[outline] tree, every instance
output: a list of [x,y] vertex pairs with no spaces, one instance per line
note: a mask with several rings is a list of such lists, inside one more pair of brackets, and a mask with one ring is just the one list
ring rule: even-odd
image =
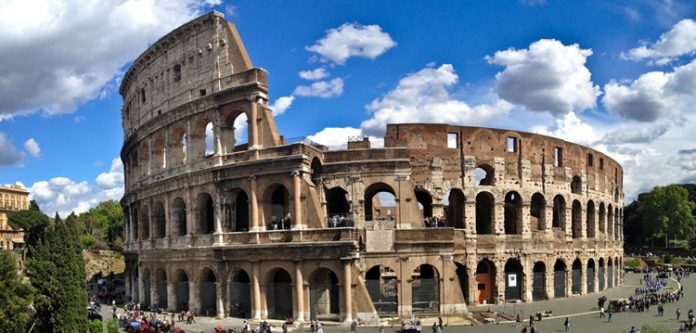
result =
[[651,235],[656,239],[662,239],[670,237],[677,237],[683,239],[693,237],[696,221],[692,213],[696,206],[694,202],[689,201],[687,189],[679,185],[670,185],[663,187],[656,187],[641,200],[640,212],[646,235]]
[[111,200],[103,202],[86,212],[80,214],[76,221],[83,235],[83,246],[91,248],[108,248],[119,251],[123,243],[123,235],[124,217],[122,209],[118,202]]
[[49,224],[49,217],[42,213],[38,208],[34,201],[32,201],[31,209],[15,212],[8,214],[8,223],[14,230],[24,230],[24,236],[25,244],[30,248],[36,245],[43,235],[45,229]]
[[17,271],[15,255],[9,251],[0,250],[0,332],[16,333],[25,332],[31,316],[29,306],[33,300],[33,295],[31,287],[22,281]]

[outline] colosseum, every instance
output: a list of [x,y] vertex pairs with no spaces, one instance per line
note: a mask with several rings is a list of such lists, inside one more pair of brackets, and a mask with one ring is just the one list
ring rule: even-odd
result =
[[283,318],[370,322],[392,316],[462,315],[480,305],[543,300],[597,292],[622,283],[622,168],[615,160],[598,151],[548,136],[510,130],[440,124],[388,124],[383,142],[364,138],[347,138],[345,146],[329,148],[306,139],[288,139],[279,134],[269,104],[267,71],[253,66],[237,31],[221,14],[213,11],[187,23],[158,40],[133,62],[120,85],[124,139],[121,156],[125,169],[126,185],[122,204],[126,218],[125,245],[127,288],[130,299],[152,307],[171,309],[188,308],[201,315],[260,319]]

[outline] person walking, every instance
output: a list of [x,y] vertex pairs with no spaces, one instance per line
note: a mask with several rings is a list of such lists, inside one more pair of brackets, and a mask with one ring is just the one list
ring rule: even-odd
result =
[[608,321],[606,322],[610,322],[608,323],[612,322],[613,318],[613,312],[609,311],[608,314]]
[[564,328],[566,332],[570,330],[570,324],[569,317],[566,317],[563,326],[564,324]]
[[681,313],[680,308],[677,308],[676,311],[676,319],[679,320],[680,318]]
[[600,318],[604,318],[605,316],[605,312],[604,307],[600,307],[600,311],[599,316]]

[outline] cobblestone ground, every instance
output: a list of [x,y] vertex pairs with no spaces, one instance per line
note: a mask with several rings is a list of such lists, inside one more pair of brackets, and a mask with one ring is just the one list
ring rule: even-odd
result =
[[[651,307],[651,311],[639,313],[627,312],[614,314],[612,323],[608,323],[606,318],[599,318],[597,303],[597,298],[604,295],[608,298],[625,297],[632,295],[635,288],[639,286],[640,274],[626,273],[625,278],[625,285],[605,292],[541,302],[471,307],[471,311],[497,311],[512,314],[519,313],[526,325],[530,314],[548,310],[553,311],[553,318],[544,318],[539,322],[534,323],[539,332],[564,332],[563,323],[566,316],[570,317],[571,332],[590,332],[595,333],[612,332],[628,332],[633,325],[638,329],[644,324],[658,324],[666,326],[672,332],[676,332],[680,324],[676,319],[675,313],[678,306],[681,310],[683,320],[689,309],[696,309],[696,275],[681,280],[686,294],[679,302],[665,304],[665,317],[656,316],[657,307]],[[520,332],[522,327],[515,327],[515,323],[503,323],[492,325],[463,326],[464,320],[455,317],[445,318],[446,327],[443,333],[478,332]],[[204,332],[209,333],[214,332],[214,327],[219,326],[227,328],[242,328],[242,319],[228,318],[220,320],[208,317],[197,317],[197,324],[190,325],[176,323],[180,327],[190,333]],[[348,333],[350,328],[346,325],[341,325],[334,323],[324,323],[324,333]],[[437,318],[423,318],[423,333],[430,333],[432,323]],[[380,327],[358,327],[358,333],[380,333]],[[281,321],[268,320],[274,325],[274,332],[280,332]],[[394,333],[399,327],[384,326],[384,333]],[[678,287],[675,281],[670,280],[666,290],[673,290]],[[293,330],[299,333],[310,332],[309,327],[300,327]],[[111,317],[110,310],[104,307],[104,318]],[[252,322],[252,327],[257,330],[258,322]]]

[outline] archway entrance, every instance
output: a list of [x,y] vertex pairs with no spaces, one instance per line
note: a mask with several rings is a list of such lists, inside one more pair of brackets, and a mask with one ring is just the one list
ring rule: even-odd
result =
[[270,199],[271,206],[270,213],[270,224],[268,228],[271,230],[290,229],[292,222],[289,207],[289,192],[284,186],[278,185],[271,194]]
[[586,278],[587,282],[587,293],[594,292],[594,288],[595,264],[593,259],[589,259],[587,266]]
[[514,300],[520,300],[522,295],[523,273],[522,266],[519,260],[515,259],[509,259],[506,263],[504,268],[505,276],[505,301]]
[[452,189],[447,197],[447,201],[446,205],[445,210],[447,225],[456,228],[461,229],[465,229],[465,197],[463,193],[460,189]]
[[581,283],[582,265],[581,260],[577,259],[573,262],[572,267],[572,273],[571,277],[572,281],[571,292],[574,294],[580,294],[581,292]]
[[466,266],[462,265],[463,264],[456,263],[456,272],[458,280],[464,301],[468,305],[470,301],[469,296],[469,278]]
[[350,206],[347,197],[347,192],[343,189],[339,187],[335,187],[326,191],[327,219],[327,225],[330,227],[349,227],[353,226],[352,219],[350,215]]
[[494,216],[494,198],[490,193],[486,192],[480,192],[476,197],[476,234],[493,234]]
[[338,278],[334,272],[325,268],[320,268],[313,273],[309,280],[310,286],[310,310],[313,318],[321,320],[339,320],[340,308],[339,293]]
[[493,303],[494,299],[494,288],[495,266],[491,261],[484,259],[479,262],[477,266],[476,273],[477,290],[476,291],[476,300],[478,304],[482,304]]
[[504,206],[504,224],[505,234],[521,234],[522,230],[522,200],[520,196],[517,192],[512,191],[507,193],[505,197]]
[[202,193],[198,195],[197,202],[198,225],[197,228],[198,228],[197,233],[200,234],[212,234],[214,231],[214,218],[215,220],[214,211],[214,205],[212,197],[207,193]]
[[200,314],[207,316],[213,316],[217,314],[217,293],[216,284],[217,280],[213,272],[209,269],[206,268],[202,271],[201,276],[199,293],[200,305]]
[[247,273],[243,270],[238,270],[233,276],[229,284],[229,316],[240,318],[250,318],[251,314],[251,302],[250,279]]
[[532,297],[534,301],[542,300],[546,299],[545,284],[546,286],[546,268],[544,262],[539,261],[534,264],[533,270],[533,280]]
[[147,306],[151,306],[151,278],[149,270],[145,270],[145,272],[143,275],[143,294],[144,292],[143,299],[143,305]]
[[412,276],[412,308],[413,312],[422,313],[439,313],[439,275],[436,269],[430,265],[424,264],[417,267]]
[[290,274],[283,269],[279,268],[270,274],[270,278],[267,287],[267,303],[268,317],[275,319],[285,319],[293,317],[293,307],[292,280]]
[[598,281],[599,285],[599,290],[605,290],[606,288],[605,281],[604,276],[605,278],[605,270],[604,259],[599,257]]
[[554,298],[562,298],[566,297],[566,266],[564,262],[559,258],[554,265]]
[[366,286],[372,302],[376,310],[380,316],[385,316],[397,314],[398,298],[398,285],[396,273],[388,267],[384,266],[375,266],[366,272],[365,280]]
[[234,203],[234,214],[229,217],[234,217],[233,224],[233,230],[236,232],[240,232],[249,231],[249,200],[247,194],[242,190],[240,190],[236,193],[236,197]]
[[365,191],[364,209],[365,221],[385,221],[391,226],[392,221],[396,222],[396,198],[394,190],[389,185],[382,183],[377,183],[369,186]]
[[614,286],[614,270],[613,263],[611,258],[608,259],[607,268],[607,287],[609,288],[613,288]]
[[172,209],[172,215],[174,220],[173,227],[173,233],[178,236],[183,236],[187,234],[186,205],[182,198],[177,198],[173,200]]
[[179,270],[176,275],[176,302],[177,310],[188,310],[189,300],[189,281],[187,275],[183,270]]
[[167,292],[167,279],[166,274],[164,270],[159,270],[156,275],[157,287],[157,291],[158,297],[156,306],[158,308],[167,309],[168,305]]

